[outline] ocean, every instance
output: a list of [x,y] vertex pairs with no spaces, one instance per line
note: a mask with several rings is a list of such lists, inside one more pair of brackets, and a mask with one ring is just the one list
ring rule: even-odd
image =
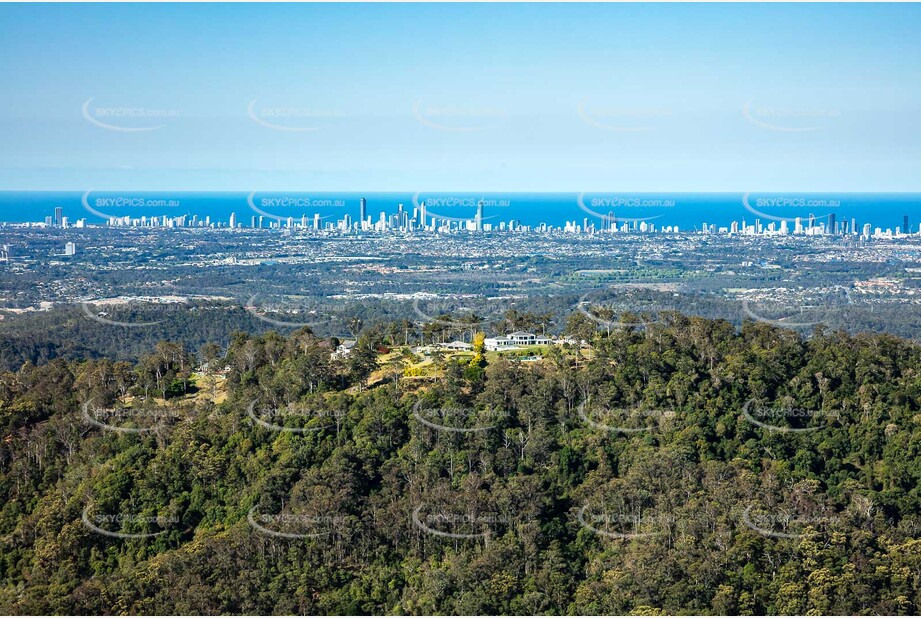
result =
[[856,221],[859,228],[866,224],[884,229],[902,227],[906,215],[912,232],[917,232],[921,223],[921,193],[854,194],[784,193],[628,193],[606,192],[582,193],[482,193],[460,192],[384,193],[325,192],[188,192],[150,191],[36,192],[0,191],[0,223],[44,222],[59,206],[71,222],[84,218],[91,224],[104,223],[107,217],[174,217],[185,215],[226,223],[235,212],[238,223],[248,227],[254,217],[262,216],[266,226],[269,220],[320,216],[325,221],[335,221],[347,214],[357,221],[361,198],[367,198],[367,214],[376,222],[384,211],[388,216],[397,212],[401,203],[410,216],[424,201],[429,218],[473,219],[480,201],[483,205],[483,222],[495,225],[513,220],[523,225],[537,226],[542,223],[559,227],[572,220],[581,225],[585,219],[597,226],[612,213],[618,222],[645,221],[658,227],[675,226],[682,230],[700,229],[704,223],[728,228],[733,220],[751,225],[758,220],[766,226],[773,221],[787,220],[791,229],[795,218],[827,223],[832,215],[836,223]]

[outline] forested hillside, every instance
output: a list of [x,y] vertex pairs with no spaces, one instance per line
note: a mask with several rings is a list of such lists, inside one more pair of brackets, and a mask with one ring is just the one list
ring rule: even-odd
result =
[[808,337],[753,321],[742,325],[674,314],[644,327],[597,330],[575,313],[569,328],[591,337],[590,346],[550,348],[534,363],[483,354],[479,335],[473,356],[434,355],[427,363],[400,345],[399,328],[364,327],[350,356],[331,355],[337,344],[304,328],[289,335],[236,333],[228,347],[162,342],[135,363],[105,359],[79,362],[60,358],[0,375],[0,608],[4,613],[151,614],[434,614],[711,614],[919,614],[921,604],[921,346],[891,336],[817,331]]
[[867,301],[848,306],[841,298],[814,306],[773,300],[743,304],[704,290],[676,293],[644,288],[610,288],[586,292],[581,289],[525,296],[513,289],[474,288],[474,296],[457,299],[404,300],[370,299],[338,303],[281,300],[276,302],[258,295],[248,300],[245,295],[234,300],[191,300],[169,304],[140,302],[118,305],[56,304],[48,310],[14,314],[0,310],[0,371],[14,371],[26,362],[41,364],[57,358],[80,360],[91,358],[136,361],[162,339],[176,340],[195,350],[209,341],[226,347],[234,331],[258,335],[272,329],[287,331],[308,324],[318,336],[354,337],[354,324],[397,324],[406,335],[400,343],[418,344],[455,339],[471,340],[471,323],[489,335],[501,335],[519,329],[548,334],[564,333],[568,316],[580,306],[589,306],[601,316],[629,312],[654,315],[663,310],[715,319],[724,319],[739,327],[746,318],[806,332],[816,324],[854,334],[865,331],[889,334],[919,340],[921,321],[916,305],[909,303],[875,304]]

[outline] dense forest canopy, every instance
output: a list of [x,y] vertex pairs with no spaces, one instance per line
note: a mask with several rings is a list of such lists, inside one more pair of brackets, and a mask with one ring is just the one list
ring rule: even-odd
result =
[[132,361],[110,358],[56,359],[0,374],[0,489],[6,499],[0,511],[0,610],[10,613],[265,614],[482,614],[676,614],[917,614],[921,609],[921,346],[893,336],[818,329],[808,336],[753,321],[741,325],[667,312],[658,321],[608,329],[574,311],[563,328],[588,344],[548,347],[536,363],[484,353],[482,334],[474,333],[472,354],[433,354],[426,360],[409,348],[400,322],[355,324],[357,341],[348,356],[335,353],[339,342],[303,328],[289,333],[234,334],[225,345],[161,341]]

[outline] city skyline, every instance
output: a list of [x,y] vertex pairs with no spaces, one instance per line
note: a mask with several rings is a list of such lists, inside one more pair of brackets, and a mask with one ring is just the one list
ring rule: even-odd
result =
[[[198,214],[109,217],[104,224],[90,224],[85,217],[70,222],[62,207],[55,207],[53,215],[46,216],[44,222],[11,225],[33,225],[40,223],[46,227],[75,228],[95,227],[122,228],[144,227],[169,229],[182,228],[238,229],[243,228],[253,229],[355,233],[370,232],[425,232],[444,233],[465,231],[470,232],[557,232],[578,234],[655,233],[694,233],[739,236],[856,236],[863,238],[921,236],[921,222],[916,232],[912,230],[910,214],[902,214],[901,225],[889,228],[858,221],[857,217],[843,217],[839,220],[836,212],[820,216],[777,217],[758,212],[749,206],[746,193],[743,203],[755,216],[750,224],[751,217],[732,219],[727,226],[702,220],[700,228],[682,229],[673,224],[648,222],[664,215],[644,219],[620,218],[613,209],[604,214],[592,211],[579,202],[582,210],[590,216],[566,221],[562,226],[542,222],[536,225],[525,225],[514,219],[486,224],[484,200],[477,201],[475,214],[470,217],[428,215],[425,199],[408,211],[401,202],[393,214],[388,215],[386,210],[379,211],[377,222],[368,212],[367,198],[360,198],[357,221],[348,213],[331,223],[318,212],[285,217],[264,213],[250,201],[250,209],[257,214],[249,215],[249,226],[232,211],[226,222],[206,216],[200,219]],[[84,201],[84,207],[97,215],[103,214],[93,211]]]

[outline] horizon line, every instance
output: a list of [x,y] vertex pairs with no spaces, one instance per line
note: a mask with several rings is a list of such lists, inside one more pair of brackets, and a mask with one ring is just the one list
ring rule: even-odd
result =
[[[398,194],[402,195],[448,193],[519,195],[571,195],[608,193],[613,194],[691,195],[720,195],[771,194],[788,193],[821,195],[825,194],[846,195],[921,195],[921,189],[915,190],[860,191],[814,190],[720,190],[698,191],[659,191],[615,189],[579,191],[573,190],[541,191],[515,190],[465,190],[451,189],[426,191],[406,190],[365,190],[343,189],[257,189],[255,193],[338,193],[361,194]],[[162,189],[150,188],[118,189],[95,188],[92,193],[104,193],[122,191],[147,192],[204,193],[253,193],[253,189]],[[17,193],[85,193],[87,188],[71,189],[5,189],[0,189],[0,194]]]

